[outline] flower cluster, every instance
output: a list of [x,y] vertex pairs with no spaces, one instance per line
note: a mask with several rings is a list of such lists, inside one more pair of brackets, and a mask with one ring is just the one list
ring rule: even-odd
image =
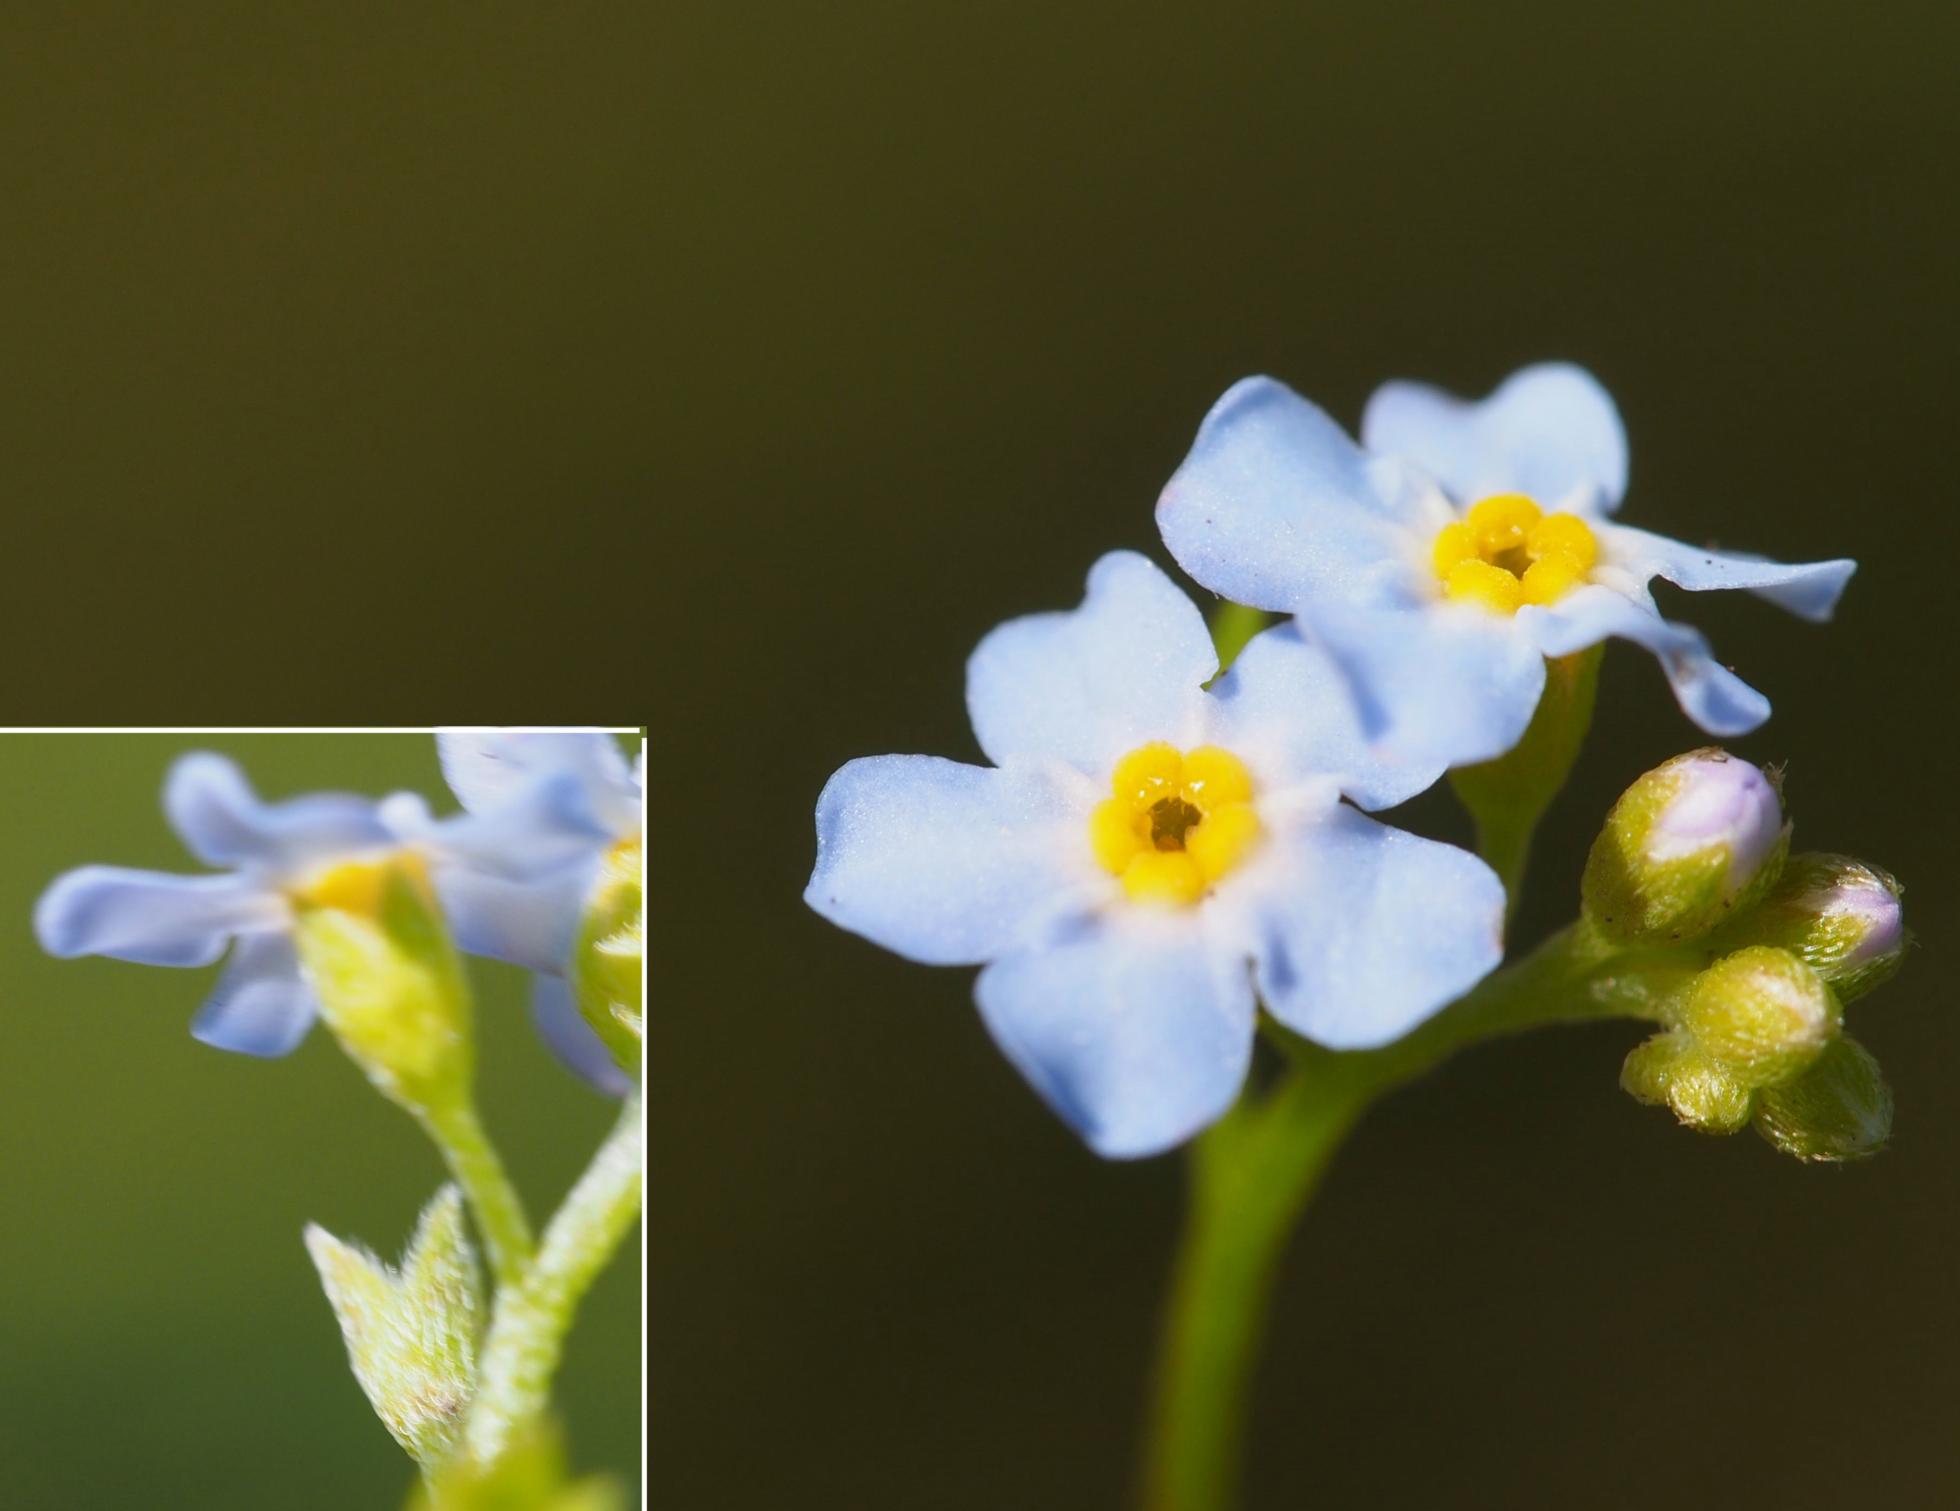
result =
[[234,762],[212,753],[187,754],[169,771],[162,799],[167,818],[194,857],[215,870],[194,876],[91,865],[64,874],[47,889],[36,906],[35,927],[43,948],[60,957],[95,955],[149,965],[202,968],[230,954],[216,987],[193,1020],[193,1035],[217,1047],[257,1056],[282,1056],[296,1047],[320,1012],[320,999],[296,948],[295,926],[303,910],[323,902],[342,903],[368,885],[379,863],[405,862],[430,883],[458,945],[467,952],[516,963],[537,973],[534,1001],[540,1033],[568,1065],[603,1089],[623,1095],[629,1078],[567,987],[581,921],[609,855],[639,845],[641,769],[629,769],[612,737],[600,732],[453,731],[438,736],[442,769],[463,810],[438,820],[415,794],[398,794],[378,801],[345,794],[312,795],[269,804],[260,800]]
[[[1618,636],[1656,653],[1685,713],[1711,734],[1739,735],[1768,717],[1767,700],[1716,661],[1697,631],[1661,618],[1648,589],[1657,576],[1693,591],[1740,587],[1813,621],[1828,618],[1854,567],[1848,560],[1792,566],[1689,546],[1615,522],[1627,478],[1627,444],[1612,400],[1579,368],[1547,364],[1517,373],[1482,402],[1463,402],[1421,385],[1389,383],[1368,402],[1358,445],[1316,406],[1268,378],[1241,381],[1215,405],[1156,508],[1165,546],[1197,583],[1239,604],[1292,617],[1252,638],[1223,674],[1198,609],[1147,559],[1119,551],[1095,564],[1080,608],[1005,623],[984,639],[967,666],[967,706],[985,767],[917,755],[854,760],[835,774],[816,804],[817,858],[805,900],[828,919],[921,963],[981,966],[975,998],[996,1043],[1055,1110],[1103,1155],[1142,1156],[1179,1142],[1221,1115],[1240,1093],[1261,1006],[1282,1028],[1336,1051],[1385,1046],[1470,990],[1503,956],[1504,884],[1476,857],[1363,816],[1419,794],[1450,769],[1494,761],[1519,745],[1547,687],[1547,664]],[[1673,921],[1693,933],[1758,902],[1770,883],[1667,861],[1681,885],[1661,898],[1628,898],[1617,926],[1642,931],[1673,903],[1702,911]],[[1710,791],[1648,836],[1665,856],[1699,856],[1698,827],[1765,813],[1754,790]]]

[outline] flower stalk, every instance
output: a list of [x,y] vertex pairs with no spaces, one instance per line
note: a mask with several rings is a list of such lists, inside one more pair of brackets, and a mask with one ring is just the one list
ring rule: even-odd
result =
[[639,1216],[642,1197],[644,1137],[641,1096],[637,1091],[627,1099],[611,1134],[549,1223],[533,1262],[518,1282],[499,1291],[481,1357],[477,1393],[465,1431],[466,1450],[479,1462],[493,1463],[522,1428],[536,1420],[548,1406],[551,1386],[578,1303]]

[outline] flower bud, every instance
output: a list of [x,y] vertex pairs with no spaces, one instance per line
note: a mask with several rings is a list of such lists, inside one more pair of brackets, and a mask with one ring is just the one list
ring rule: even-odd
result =
[[1752,1111],[1752,1090],[1712,1056],[1684,1030],[1676,1029],[1658,1034],[1635,1048],[1622,1065],[1621,1086],[1639,1102],[1669,1107],[1682,1123],[1707,1134],[1733,1134],[1748,1125]]
[[1842,1006],[1814,970],[1786,950],[1761,945],[1747,947],[1717,961],[1694,980],[1682,1005],[1680,1026],[1704,1051],[1749,1088],[1764,1087],[1783,1082],[1816,1060],[1841,1027]]
[[295,940],[309,981],[319,999],[322,1018],[341,1045],[386,1096],[415,1112],[454,1107],[467,1099],[473,1067],[471,1007],[462,969],[422,864],[410,851],[375,860],[344,863],[314,878],[294,894]]
[[1886,872],[1842,855],[1809,853],[1793,857],[1771,891],[1738,927],[1739,936],[1788,950],[1830,983],[1840,1001],[1849,1002],[1887,980],[1901,965],[1907,942],[1898,883]]
[[1698,938],[1750,903],[1774,882],[1787,849],[1788,835],[1775,786],[1759,768],[1712,747],[1674,758],[1639,778],[1617,801],[1591,850],[1581,886],[1586,915],[1606,937],[1621,944]]
[[638,1073],[643,1041],[643,969],[644,947],[643,847],[637,838],[612,847],[587,902],[572,960],[572,983],[580,1011],[620,1067],[630,1075]]
[[1880,1151],[1889,1137],[1893,1110],[1893,1097],[1873,1056],[1853,1040],[1839,1036],[1808,1069],[1784,1083],[1760,1092],[1754,1125],[1759,1133],[1782,1152],[1809,1162],[1835,1162],[1870,1156]]

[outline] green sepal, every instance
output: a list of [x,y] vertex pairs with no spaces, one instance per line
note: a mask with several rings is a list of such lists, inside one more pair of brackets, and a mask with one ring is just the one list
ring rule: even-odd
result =
[[1882,1150],[1890,1136],[1894,1099],[1875,1058],[1852,1038],[1840,1037],[1803,1073],[1760,1094],[1754,1124],[1758,1132],[1779,1151],[1808,1162],[1839,1162],[1868,1157]]
[[644,932],[643,847],[637,842],[615,847],[607,857],[587,903],[573,953],[572,984],[580,1011],[621,1069],[637,1074],[641,1059],[644,1030],[643,976]]
[[489,1465],[461,1455],[436,1469],[410,1496],[404,1511],[626,1511],[627,1497],[617,1480],[598,1475],[572,1482],[569,1478],[561,1433],[549,1422],[537,1422]]
[[1882,984],[1901,968],[1911,936],[1900,926],[1898,908],[1904,891],[1895,878],[1880,868],[1844,855],[1808,851],[1790,858],[1776,882],[1758,905],[1723,931],[1721,944],[1765,943],[1789,950],[1829,982],[1841,1001],[1851,1002]]
[[304,1238],[346,1343],[352,1371],[379,1418],[402,1447],[423,1466],[439,1463],[452,1453],[474,1393],[481,1290],[477,1260],[464,1223],[461,1192],[453,1185],[443,1187],[425,1208],[398,1271],[364,1248],[344,1242],[316,1225],[308,1225]]

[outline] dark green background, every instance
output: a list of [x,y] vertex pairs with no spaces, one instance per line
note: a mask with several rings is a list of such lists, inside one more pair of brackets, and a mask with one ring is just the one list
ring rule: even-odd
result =
[[[1700,1141],[1614,1088],[1631,1030],[1606,1026],[1480,1050],[1377,1110],[1337,1167],[1285,1274],[1256,1421],[1256,1506],[1942,1504],[1957,1496],[1960,1040],[1943,987],[1953,910],[1949,700],[1956,124],[1951,6],[888,5],[22,7],[0,35],[0,496],[8,510],[9,705],[19,721],[586,718],[654,723],[656,923],[653,1458],[656,1502],[681,1508],[1111,1506],[1121,1503],[1180,1183],[1177,1160],[1108,1166],[1082,1152],[985,1042],[963,973],[907,966],[802,910],[815,791],[844,758],[891,749],[973,753],[959,698],[964,655],[1002,617],[1072,603],[1093,557],[1118,544],[1157,551],[1148,509],[1211,399],[1245,372],[1274,371],[1349,419],[1385,376],[1485,389],[1518,363],[1558,355],[1591,365],[1621,400],[1632,436],[1634,523],[1792,558],[1852,553],[1866,564],[1828,631],[1743,599],[1671,597],[1779,708],[1745,753],[1788,763],[1800,844],[1853,849],[1901,872],[1925,947],[1900,983],[1853,1012],[1901,1098],[1896,1149],[1855,1171],[1800,1170],[1756,1141]],[[303,1214],[389,1240],[434,1171],[322,1045],[267,1074],[188,1044],[189,978],[36,961],[23,923],[9,961],[10,1328],[34,1326],[0,1404],[16,1453],[46,1504],[113,1504],[184,1475],[193,1504],[240,1504],[261,1459],[322,1500],[335,1468],[382,1493],[394,1468],[342,1377],[290,1236]],[[163,858],[151,794],[165,751],[115,753],[116,776],[4,741],[16,805],[15,918],[46,871],[84,857]],[[1595,746],[1546,835],[1521,938],[1567,912],[1584,840],[1627,779],[1695,741],[1649,660],[1614,649]],[[588,1462],[617,1446],[623,1403],[596,1383],[571,1404]],[[324,1126],[400,1151],[400,1189],[379,1189],[372,1158],[315,1158]],[[314,1077],[345,1118],[297,1120],[279,1075]],[[163,1230],[188,1261],[136,1269],[137,1237]],[[263,1319],[205,1336],[258,1286]]]

